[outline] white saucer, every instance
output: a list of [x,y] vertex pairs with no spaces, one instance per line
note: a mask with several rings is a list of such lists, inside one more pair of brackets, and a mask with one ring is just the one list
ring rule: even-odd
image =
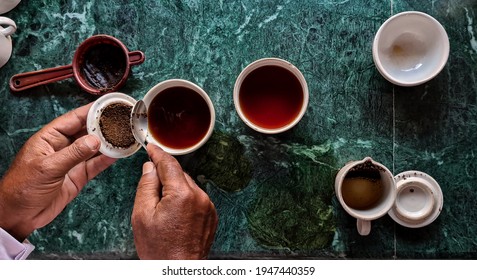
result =
[[101,142],[101,146],[99,151],[103,154],[112,158],[124,158],[129,156],[133,154],[139,150],[141,146],[137,141],[136,143],[127,148],[115,147],[105,140],[100,128],[99,121],[102,112],[105,107],[111,104],[118,103],[122,103],[134,106],[136,100],[130,96],[122,93],[115,92],[113,93],[109,93],[104,95],[95,101],[91,107],[88,113],[87,120],[87,129],[88,133],[97,136]]
[[0,14],[3,14],[8,12],[17,6],[21,1],[19,0],[1,0],[0,3]]
[[12,52],[12,41],[10,36],[8,36],[6,37],[1,34],[0,35],[0,68],[4,66],[7,63],[11,56]]
[[417,171],[406,171],[394,176],[398,191],[395,203],[388,213],[394,221],[403,226],[411,228],[418,228],[426,226],[433,222],[439,215],[442,210],[443,204],[443,194],[439,185],[432,177],[425,173]]

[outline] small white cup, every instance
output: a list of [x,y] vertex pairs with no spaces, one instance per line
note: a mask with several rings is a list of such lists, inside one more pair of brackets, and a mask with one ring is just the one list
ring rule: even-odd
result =
[[435,77],[444,67],[447,61],[449,54],[449,40],[446,31],[438,21],[429,15],[421,12],[413,11],[409,11],[394,15],[384,22],[379,29],[375,36],[373,44],[373,60],[380,74],[390,82],[402,86],[414,86],[425,83]]
[[[371,221],[379,218],[387,214],[394,204],[396,197],[396,185],[392,173],[383,165],[373,160],[369,157],[367,157],[362,160],[350,162],[340,169],[335,179],[335,192],[338,200],[346,212],[357,219],[357,229],[359,234],[364,236],[369,234],[371,230]],[[377,171],[379,171],[382,188],[382,194],[377,202],[372,207],[365,209],[358,209],[351,207],[344,201],[342,189],[343,185],[343,182],[350,171],[354,171],[358,172],[358,170],[363,169],[370,170],[366,168],[372,168]]]
[[[308,87],[305,78],[298,68],[289,62],[278,58],[264,58],[253,62],[243,69],[236,80],[234,88],[233,97],[236,110],[239,116],[245,123],[249,127],[259,132],[267,134],[275,134],[283,132],[292,128],[299,122],[305,113],[309,102],[309,96]],[[276,73],[269,73],[270,77],[266,81],[262,81],[261,87],[271,91],[281,91],[289,80],[295,78],[299,84],[300,90],[293,94],[297,94],[301,95],[302,101],[297,107],[293,117],[292,117],[281,125],[272,127],[267,127],[248,116],[244,109],[243,102],[241,95],[241,90],[245,80],[251,76],[256,75],[254,71],[267,66],[274,66],[288,71],[286,79],[279,80],[279,78],[272,79]],[[283,106],[287,106],[291,104],[274,104],[274,100],[270,100],[270,102],[256,102],[260,104],[254,109],[266,112],[272,107],[280,105]],[[280,115],[280,113],[270,112],[268,118],[274,118],[274,115]],[[257,90],[253,93],[257,95],[264,94],[260,90]]]
[[2,67],[7,63],[11,56],[12,50],[12,44],[11,35],[15,32],[17,28],[15,22],[9,18],[5,17],[0,17],[0,67]]
[[[190,81],[179,79],[172,79],[161,82],[149,90],[144,97],[143,100],[148,110],[148,132],[146,137],[146,141],[154,144],[162,148],[163,150],[172,155],[182,155],[190,153],[198,149],[205,144],[212,134],[215,124],[215,110],[212,101],[204,90]],[[210,115],[210,121],[206,132],[201,139],[190,146],[182,148],[178,148],[170,147],[154,137],[151,131],[151,120],[154,116],[153,112],[151,112],[151,104],[154,100],[155,97],[161,94],[166,90],[172,88],[182,88],[180,87],[190,89],[203,99],[207,105]],[[176,103],[180,104],[183,100],[177,97]],[[181,112],[176,112],[176,114],[181,114]]]
[[8,12],[17,6],[20,2],[20,0],[1,0],[0,3],[0,14],[3,14]]

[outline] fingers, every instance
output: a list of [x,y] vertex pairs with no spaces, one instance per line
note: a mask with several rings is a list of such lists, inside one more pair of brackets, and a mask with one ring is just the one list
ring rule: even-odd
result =
[[210,214],[208,220],[207,219],[204,235],[205,233],[206,239],[204,249],[204,257],[206,258],[212,246],[215,237],[215,233],[217,229],[218,222],[218,218],[215,206],[211,201],[210,203]]
[[142,209],[149,210],[154,209],[160,200],[160,183],[156,173],[156,168],[152,162],[146,162],[143,166],[143,174],[138,184],[134,206],[136,210],[140,208]]
[[66,136],[72,136],[78,133],[84,129],[86,124],[87,115],[89,110],[93,103],[88,104],[83,106],[69,112],[57,118],[50,123],[45,126],[45,128],[52,128],[56,130],[62,134]]
[[197,194],[196,199],[199,206],[201,208],[206,212],[205,215],[206,219],[205,221],[205,225],[202,232],[202,236],[204,236],[203,245],[204,250],[203,253],[203,258],[207,258],[208,252],[209,252],[214,240],[218,222],[218,218],[217,213],[215,206],[210,199],[206,192],[199,187],[197,185],[189,175],[185,174],[186,179],[191,187],[194,189]]
[[101,154],[88,160],[83,164],[79,164],[69,171],[67,176],[65,180],[68,179],[73,183],[74,189],[74,198],[82,189],[88,182],[96,176],[114,163],[118,159],[108,157]]
[[101,154],[101,155],[94,157],[90,159],[86,162],[86,168],[88,177],[87,178],[88,181],[92,179],[110,166],[118,160],[115,158],[111,158],[107,156]]
[[170,155],[157,146],[152,144],[148,144],[147,149],[148,153],[155,165],[157,170],[157,174],[162,185],[163,190],[163,194],[166,195],[170,191],[182,191],[190,187],[184,175],[184,173],[180,165],[175,158]]
[[72,141],[86,135],[86,123],[87,115],[92,103],[80,107],[61,116],[57,118],[51,122],[45,125],[39,132],[38,136],[49,145],[55,150],[53,151],[58,151],[71,144]]
[[100,145],[99,139],[92,135],[88,135],[78,139],[70,145],[46,157],[43,163],[42,169],[47,171],[46,175],[55,178],[61,178],[77,165],[82,162],[86,161],[92,157],[98,152]]

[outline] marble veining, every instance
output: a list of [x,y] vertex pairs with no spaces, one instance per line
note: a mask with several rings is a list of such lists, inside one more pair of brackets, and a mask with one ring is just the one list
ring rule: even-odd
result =
[[[217,118],[215,132],[207,145],[193,154],[179,157],[179,161],[209,195],[218,209],[220,222],[211,254],[211,258],[318,258],[395,259],[477,258],[476,233],[477,167],[475,161],[477,137],[475,131],[477,124],[477,44],[475,39],[477,3],[472,0],[394,0],[380,1],[318,0],[227,1],[147,0],[65,1],[32,0],[23,2],[6,15],[16,21],[18,29],[13,38],[14,47],[11,61],[0,70],[2,108],[0,112],[0,172],[4,172],[25,141],[53,118],[81,105],[94,101],[96,97],[81,91],[72,79],[14,94],[9,91],[7,84],[12,74],[70,64],[76,47],[91,35],[103,33],[117,37],[131,50],[142,50],[146,55],[146,63],[134,67],[126,85],[121,91],[139,100],[157,82],[172,78],[183,78],[198,84],[209,94],[215,106]],[[37,246],[32,258],[109,259],[136,258],[130,221],[136,186],[146,154],[142,150],[133,156],[121,160],[88,184],[77,199],[50,225],[34,232],[29,240]],[[386,216],[375,221],[370,236],[361,238],[356,231],[354,218],[345,213],[334,196],[334,177],[340,167],[351,160],[359,160],[367,156],[387,166],[394,174],[413,169],[428,173],[438,181],[444,193],[444,208],[438,219],[423,229],[406,229]],[[262,57],[280,57],[296,65],[306,77],[310,93],[310,103],[305,116],[292,131],[273,136],[261,135],[244,125],[234,110],[232,94],[236,77],[246,65]],[[447,65],[436,78],[421,86],[405,88],[392,85],[381,76],[374,66],[371,50],[373,38],[380,25],[391,15],[410,10],[426,12],[441,22],[449,35],[451,51]]]

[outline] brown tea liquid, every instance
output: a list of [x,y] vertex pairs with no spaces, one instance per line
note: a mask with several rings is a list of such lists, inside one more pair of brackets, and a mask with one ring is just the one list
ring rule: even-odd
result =
[[299,115],[304,99],[303,89],[298,79],[290,71],[278,66],[264,66],[254,70],[244,79],[239,92],[239,102],[244,115],[253,123],[261,127],[269,129],[274,129],[282,127],[290,123]]
[[120,82],[125,73],[127,57],[126,58],[123,50],[118,46],[107,44],[99,44],[94,46],[93,46],[85,53],[82,64],[81,71],[83,75],[90,85],[98,89],[105,89],[112,88]]
[[205,100],[196,92],[185,87],[172,87],[163,91],[154,98],[148,108],[148,127],[151,134],[157,141],[166,146],[171,148],[178,149],[188,148],[193,146],[206,136],[211,120],[211,114],[208,106]]
[[341,191],[344,202],[350,207],[359,210],[366,210],[374,207],[383,196],[383,187],[380,173],[378,170],[368,169],[364,169],[360,170],[351,170],[343,180]]

